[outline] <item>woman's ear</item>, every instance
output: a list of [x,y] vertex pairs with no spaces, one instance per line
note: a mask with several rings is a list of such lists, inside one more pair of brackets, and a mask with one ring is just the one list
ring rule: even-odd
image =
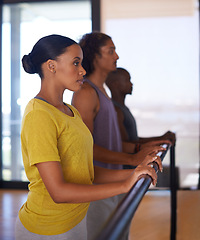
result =
[[53,73],[56,73],[56,62],[53,60],[49,59],[46,63],[47,65],[47,69]]

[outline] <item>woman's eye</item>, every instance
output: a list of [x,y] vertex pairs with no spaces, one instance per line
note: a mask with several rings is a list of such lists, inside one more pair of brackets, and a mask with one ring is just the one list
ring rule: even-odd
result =
[[77,66],[79,65],[79,62],[74,62],[74,65]]

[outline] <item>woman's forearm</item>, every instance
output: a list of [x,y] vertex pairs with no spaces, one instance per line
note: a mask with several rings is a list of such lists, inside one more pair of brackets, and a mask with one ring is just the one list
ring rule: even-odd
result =
[[87,185],[79,184],[67,183],[63,183],[63,185],[59,185],[54,194],[54,196],[51,196],[55,203],[82,203],[95,201],[115,196],[116,195],[121,194],[126,192],[125,188],[123,186],[122,182],[116,182],[114,183],[110,183],[95,185]]
[[152,178],[155,184],[157,176],[154,169],[148,166],[149,163],[153,161],[158,161],[161,170],[161,162],[159,158],[148,156],[145,161],[141,164],[134,170],[113,170],[105,169],[104,172],[102,168],[95,167],[95,174],[98,174],[95,177],[95,182],[100,184],[87,185],[87,184],[72,183],[66,182],[63,175],[62,168],[60,162],[45,162],[36,164],[36,166],[47,190],[55,203],[81,203],[94,201],[103,199],[111,197],[120,194],[125,193],[130,190],[133,185],[138,179],[141,174],[149,174]]
[[132,169],[126,169],[118,170],[108,169],[96,166],[94,166],[94,174],[95,178],[94,179],[94,183],[97,184],[109,183],[121,181],[125,180],[133,171]]
[[66,182],[63,175],[62,168],[60,162],[54,162],[45,162],[36,164],[36,166],[44,183],[46,188],[54,202],[59,203],[80,203],[94,201],[120,194],[127,190],[125,186],[123,181],[120,181],[113,183],[94,185],[74,183]]

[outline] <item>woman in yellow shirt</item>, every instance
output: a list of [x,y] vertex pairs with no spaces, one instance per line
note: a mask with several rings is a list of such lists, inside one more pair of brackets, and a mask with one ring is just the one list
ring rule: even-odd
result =
[[[34,99],[30,100],[25,110],[22,122],[21,139],[22,153],[25,171],[30,182],[29,187],[29,192],[27,200],[20,210],[16,223],[16,240],[38,239],[54,239],[58,240],[63,239],[78,239],[87,240],[87,234],[85,218],[90,202],[110,197],[127,192],[142,174],[149,174],[152,178],[153,185],[156,183],[157,177],[155,170],[148,165],[155,160],[158,164],[161,171],[162,165],[159,157],[152,155],[148,155],[140,165],[134,170],[115,170],[103,169],[99,167],[93,167],[93,138],[85,124],[83,122],[79,113],[74,107],[63,102],[63,94],[66,88],[72,91],[78,91],[83,81],[83,77],[86,73],[82,66],[83,53],[79,45],[73,39],[58,35],[50,35],[40,39],[34,46],[30,54],[24,56],[22,60],[24,70],[28,73],[32,74],[37,73],[41,78],[41,89]],[[164,149],[158,146],[159,151]]]

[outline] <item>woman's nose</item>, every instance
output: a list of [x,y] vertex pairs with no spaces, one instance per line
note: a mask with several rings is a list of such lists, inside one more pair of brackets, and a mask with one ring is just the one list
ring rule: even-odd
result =
[[79,74],[84,76],[85,74],[86,76],[86,72],[85,69],[81,66],[82,69],[81,70]]

